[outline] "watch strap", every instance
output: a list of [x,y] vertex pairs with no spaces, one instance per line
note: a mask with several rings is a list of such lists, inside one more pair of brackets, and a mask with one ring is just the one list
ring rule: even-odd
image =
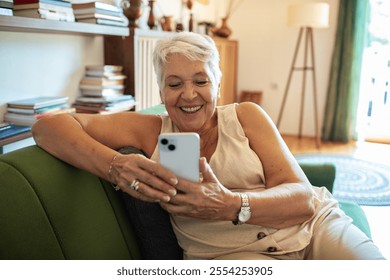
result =
[[239,219],[240,213],[245,212],[250,214],[250,208],[248,195],[244,193],[239,193],[241,200],[241,206],[239,211],[237,214],[236,219],[231,222],[235,225],[240,225],[245,223],[247,221],[242,221]]

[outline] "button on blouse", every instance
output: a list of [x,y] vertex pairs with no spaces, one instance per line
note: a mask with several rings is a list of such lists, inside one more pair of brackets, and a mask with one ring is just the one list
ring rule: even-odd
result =
[[259,232],[257,235],[257,237],[259,240],[262,239],[267,236],[264,232]]

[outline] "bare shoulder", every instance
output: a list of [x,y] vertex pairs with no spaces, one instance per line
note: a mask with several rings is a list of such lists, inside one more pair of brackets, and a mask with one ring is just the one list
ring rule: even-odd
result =
[[236,108],[237,115],[240,122],[244,129],[245,130],[254,127],[265,126],[263,125],[272,126],[273,122],[268,115],[258,104],[251,102],[244,102],[237,105]]

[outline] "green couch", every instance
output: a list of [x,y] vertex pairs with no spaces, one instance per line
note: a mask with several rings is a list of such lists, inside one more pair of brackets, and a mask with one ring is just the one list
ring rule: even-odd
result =
[[[124,204],[119,192],[115,192],[109,183],[97,177],[69,165],[52,156],[37,146],[31,146],[0,156],[0,259],[140,259],[141,255],[136,235],[126,215]],[[306,165],[301,166],[314,185],[324,185],[331,189],[335,176],[335,169],[333,165]],[[354,223],[370,237],[370,231],[364,212],[357,204],[342,202],[341,207],[354,219]]]

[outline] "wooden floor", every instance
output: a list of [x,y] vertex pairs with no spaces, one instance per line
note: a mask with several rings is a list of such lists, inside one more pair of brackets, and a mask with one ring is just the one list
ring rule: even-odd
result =
[[[283,138],[293,154],[315,153],[330,154],[335,154],[350,155],[358,158],[381,163],[390,166],[390,144],[383,144],[361,141],[362,142],[339,143],[330,143],[332,142],[321,143],[320,148],[316,147],[316,143],[314,138],[306,137],[298,138],[297,136],[283,135]],[[390,215],[390,206],[382,206],[378,207],[372,206],[362,206],[366,214],[370,224],[373,240],[380,249],[386,258],[390,260],[390,223],[389,219]]]

